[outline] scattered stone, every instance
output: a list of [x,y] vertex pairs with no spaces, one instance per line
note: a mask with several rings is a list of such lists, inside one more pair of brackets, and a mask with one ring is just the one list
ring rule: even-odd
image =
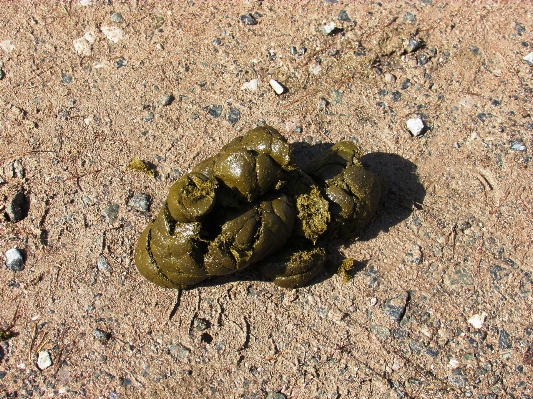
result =
[[416,17],[413,13],[409,12],[406,12],[405,16],[404,14],[404,20],[403,18],[404,23],[416,23]]
[[461,369],[457,368],[453,370],[453,372],[448,377],[448,382],[453,386],[460,388],[465,387],[468,381],[467,377],[462,373]]
[[407,53],[411,53],[419,49],[422,45],[422,41],[417,38],[413,37],[411,37],[408,41],[405,47],[405,49]]
[[479,314],[475,314],[468,319],[467,322],[473,326],[474,328],[478,329],[482,328],[483,325],[487,316],[487,313],[483,312]]
[[417,341],[413,340],[411,340],[409,344],[410,349],[413,354],[419,354],[424,348],[422,344]]
[[344,92],[336,89],[331,90],[333,91],[334,98],[333,101],[335,104],[341,103],[343,98]]
[[295,46],[291,46],[290,49],[291,55],[294,55],[295,56],[299,54],[297,48]]
[[240,112],[239,110],[234,108],[230,108],[230,111],[227,118],[230,124],[233,125],[234,125],[239,121],[240,117]]
[[387,327],[379,325],[372,325],[371,328],[371,332],[377,336],[378,338],[385,339],[389,337],[390,335],[390,331]]
[[440,352],[436,349],[432,348],[427,348],[424,352],[424,353],[433,358],[437,357],[439,353]]
[[410,87],[411,83],[410,79],[406,79],[402,82],[401,89],[404,90]]
[[44,370],[48,368],[52,365],[52,362],[49,351],[40,351],[38,355],[37,365],[40,370]]
[[149,112],[144,119],[145,122],[149,122],[154,121],[152,120],[156,117],[155,116],[153,112]]
[[329,105],[329,101],[325,98],[324,97],[320,97],[319,99],[318,106],[319,111],[324,112],[328,106]]
[[221,114],[223,109],[222,105],[211,105],[213,106],[206,107],[208,114],[214,118],[218,118]]
[[22,254],[19,249],[15,246],[16,247],[12,248],[5,253],[6,262],[6,266],[11,270],[14,272],[16,272],[24,270],[24,260]]
[[0,177],[0,185],[3,184],[7,183],[6,182],[5,179],[1,176]]
[[337,19],[344,22],[350,22],[352,21],[348,14],[346,10],[340,10],[339,15],[338,13]]
[[518,151],[523,152],[527,150],[526,146],[520,141],[515,140],[510,142],[510,148],[515,151]]
[[127,60],[123,58],[119,58],[115,63],[116,69],[121,68],[127,65]]
[[401,100],[401,96],[402,96],[401,92],[397,91],[395,91],[391,93],[392,100],[395,102],[397,102]]
[[444,281],[448,286],[453,287],[460,285],[473,285],[474,281],[472,274],[464,268],[459,267],[452,272],[447,272],[444,277]]
[[220,46],[222,43],[221,39],[219,38],[215,38],[212,42],[213,45]]
[[172,93],[165,95],[164,95],[159,98],[159,105],[162,106],[167,106],[171,104],[174,100],[175,98]]
[[248,13],[248,14],[241,15],[240,18],[241,22],[242,22],[246,25],[257,25],[258,22],[257,21],[252,14]]
[[407,128],[411,133],[414,137],[421,135],[425,129],[425,125],[423,121],[420,117],[416,117],[418,118],[413,118],[408,120],[406,123]]
[[241,89],[246,90],[253,91],[257,90],[259,81],[258,79],[253,79],[248,82],[244,83],[241,88]]
[[151,202],[151,198],[148,194],[140,193],[135,195],[129,200],[128,205],[129,206],[139,211],[144,212],[148,212],[150,209]]
[[335,22],[330,22],[332,23],[323,26],[321,30],[322,34],[325,35],[330,35],[334,33],[337,29]]
[[93,51],[91,44],[85,37],[80,37],[80,38],[73,40],[72,43],[74,45],[74,49],[78,54],[82,56],[87,57],[91,55]]
[[122,40],[124,39],[124,33],[122,29],[118,27],[114,26],[102,26],[101,29],[102,33],[105,35],[107,39],[115,43],[117,43]]
[[99,341],[104,344],[108,342],[111,337],[111,334],[109,333],[99,329],[96,329],[92,331],[94,337]]
[[109,264],[107,260],[103,255],[99,255],[97,261],[97,266],[98,270],[103,271],[110,272],[112,271],[112,267]]
[[528,65],[533,66],[533,52],[531,52],[523,58],[523,62],[524,60]]
[[117,12],[116,12],[112,14],[111,14],[110,18],[113,22],[118,23],[123,23],[124,21],[123,17],[122,17],[121,13]]
[[525,26],[521,23],[517,21],[515,21],[515,26],[514,28],[518,36],[522,36],[526,31],[526,30]]
[[183,359],[187,357],[190,354],[191,350],[183,346],[183,345],[178,344],[176,345],[169,345],[168,350],[169,348],[170,355],[178,359]]
[[274,91],[279,95],[283,94],[285,91],[285,89],[280,83],[273,79],[272,78],[269,82]]
[[429,56],[425,53],[420,53],[418,57],[418,58],[417,62],[419,66],[422,66],[426,64],[429,60]]
[[108,223],[112,224],[117,220],[119,211],[119,205],[117,204],[110,204],[105,208],[103,209],[103,213],[106,217],[108,221]]
[[322,71],[322,67],[321,66],[318,62],[314,62],[313,64],[312,62],[309,68],[309,71],[315,75],[317,75]]
[[508,333],[503,329],[501,329],[500,332],[498,341],[498,345],[500,349],[510,349],[512,346],[511,339]]
[[396,76],[388,72],[384,74],[384,76],[385,82],[390,83],[395,83],[396,81]]
[[7,213],[9,218],[11,222],[15,223],[20,221],[24,219],[28,214],[29,209],[28,205],[28,201],[24,192],[20,189],[13,197],[9,203],[7,209]]
[[284,394],[277,392],[269,392],[267,395],[266,399],[286,399],[286,396]]
[[68,84],[72,83],[72,76],[68,74],[64,73],[62,73],[62,79],[63,83]]
[[10,41],[12,40],[4,40],[0,42],[0,46],[4,51],[8,53],[16,49],[16,46]]
[[395,321],[398,322],[402,319],[405,313],[408,299],[409,297],[409,292],[403,292],[395,297],[387,300],[383,306],[384,312]]

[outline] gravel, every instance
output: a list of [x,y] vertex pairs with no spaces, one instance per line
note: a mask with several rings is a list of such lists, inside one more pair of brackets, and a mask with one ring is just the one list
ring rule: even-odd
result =
[[37,365],[40,370],[44,370],[48,368],[52,365],[52,362],[49,351],[40,351],[38,355]]
[[240,112],[239,110],[234,108],[230,108],[230,111],[228,115],[228,120],[232,126],[233,125],[234,125],[239,121],[240,117]]
[[95,329],[92,333],[95,338],[102,343],[107,343],[111,337],[111,334],[105,331],[99,329]]
[[523,58],[523,61],[527,63],[528,65],[533,66],[533,52],[531,52]]
[[148,194],[140,193],[135,195],[129,200],[128,205],[129,206],[134,209],[143,212],[148,212],[150,209],[151,202],[151,198]]
[[159,98],[159,105],[162,106],[167,106],[171,104],[174,100],[175,98],[172,93],[165,95],[164,95]]
[[103,209],[103,213],[106,217],[108,222],[111,224],[115,222],[117,220],[119,211],[119,205],[117,204],[112,204],[114,203],[107,205],[107,207]]
[[322,34],[325,35],[330,35],[334,33],[337,28],[334,22],[332,22],[328,24],[323,26],[321,30]]
[[102,271],[106,271],[110,272],[112,271],[112,267],[109,264],[107,260],[103,255],[99,255],[97,261],[97,266],[98,270]]
[[411,133],[414,137],[421,135],[425,129],[425,125],[423,121],[420,117],[416,117],[418,118],[413,118],[408,120],[406,123],[407,128]]
[[402,318],[404,316],[409,295],[407,292],[404,292],[388,300],[383,304],[383,309],[386,315],[387,315],[395,321],[399,322]]
[[110,18],[113,22],[118,23],[123,23],[124,21],[124,20],[121,14],[117,12],[111,14]]
[[5,253],[6,262],[6,266],[11,270],[15,272],[21,271],[24,270],[24,260],[22,254],[16,246],[12,248]]
[[241,22],[242,22],[246,25],[257,25],[258,22],[257,21],[252,14],[248,13],[248,14],[241,15],[240,18]]
[[206,109],[209,115],[213,117],[213,118],[217,118],[221,115],[223,107],[221,106],[223,105],[212,105],[206,108]]
[[350,22],[352,21],[348,14],[346,10],[340,10],[338,15],[337,18],[339,21]]

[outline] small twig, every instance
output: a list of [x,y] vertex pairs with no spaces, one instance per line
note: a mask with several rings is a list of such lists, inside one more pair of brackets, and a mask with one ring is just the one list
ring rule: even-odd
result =
[[177,311],[180,305],[181,300],[182,290],[178,290],[178,293],[177,298],[175,304],[170,313],[168,318],[169,320],[169,321],[173,318]]
[[32,332],[32,336],[30,341],[30,345],[28,355],[28,361],[31,361],[32,351],[34,343],[36,337],[37,329],[37,322],[35,322],[34,327]]

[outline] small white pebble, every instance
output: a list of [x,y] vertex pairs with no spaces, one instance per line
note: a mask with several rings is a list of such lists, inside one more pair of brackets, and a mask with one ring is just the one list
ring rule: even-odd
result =
[[460,363],[455,358],[451,358],[448,364],[449,367],[453,369],[455,369],[459,367]]
[[533,52],[531,52],[523,58],[523,62],[524,60],[528,65],[533,66]]
[[483,312],[480,314],[475,314],[468,319],[467,322],[477,329],[480,329],[483,325],[487,316],[487,313]]
[[51,366],[52,365],[52,361],[50,355],[48,351],[40,351],[38,355],[37,366],[38,366],[40,370],[44,370]]
[[81,0],[79,1],[80,5],[87,7],[92,5],[93,1],[91,0]]
[[322,27],[322,34],[324,35],[328,35],[332,33],[335,30],[336,26],[334,22],[330,22],[332,23],[326,25]]
[[411,133],[415,137],[421,134],[425,127],[423,120],[421,118],[417,117],[418,118],[414,118],[407,120],[406,125],[408,129]]
[[311,64],[309,68],[309,71],[315,75],[318,75],[322,70],[322,68],[320,64],[315,62]]
[[394,83],[396,80],[396,76],[388,72],[384,74],[384,78],[385,82],[390,83]]
[[89,56],[93,53],[92,52],[91,44],[83,37],[76,39],[73,42],[74,48],[79,55],[85,56]]
[[23,257],[21,253],[17,247],[15,246],[16,247],[9,249],[11,250],[6,251],[5,255],[6,261],[6,265],[10,270],[15,271],[20,271],[24,269],[24,262]]
[[283,86],[275,80],[273,79],[272,78],[269,82],[275,92],[279,95],[283,94],[285,90]]
[[259,80],[257,79],[253,79],[248,82],[244,83],[241,87],[242,90],[246,90],[253,91],[257,90],[259,82]]
[[118,27],[114,26],[102,26],[101,29],[102,33],[107,37],[107,39],[115,43],[117,43],[124,38],[124,33],[122,29]]
[[83,37],[86,40],[91,44],[95,44],[94,43],[96,40],[97,36],[97,32],[95,29],[91,29],[91,30],[86,32]]
[[0,42],[0,46],[4,51],[9,52],[10,52],[16,49],[15,45],[12,44],[11,40],[4,40]]

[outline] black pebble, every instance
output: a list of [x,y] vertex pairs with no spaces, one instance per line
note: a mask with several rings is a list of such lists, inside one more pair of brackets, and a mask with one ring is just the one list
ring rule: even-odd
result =
[[400,101],[402,95],[401,92],[397,91],[391,93],[392,99],[395,103],[396,102]]
[[248,14],[241,15],[240,20],[246,25],[255,25],[258,23],[257,21],[252,14],[248,13]]

